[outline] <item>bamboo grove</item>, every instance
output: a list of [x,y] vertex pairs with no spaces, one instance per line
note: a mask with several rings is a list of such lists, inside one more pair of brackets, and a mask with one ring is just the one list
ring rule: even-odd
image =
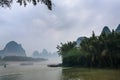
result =
[[108,34],[104,33],[103,33],[99,36],[95,36],[95,33],[93,32],[91,37],[87,38],[86,38],[81,42],[79,47],[76,47],[76,42],[68,42],[64,44],[62,42],[61,44],[57,46],[58,52],[58,54],[62,56],[63,66],[72,66],[83,67],[100,68],[120,68],[120,33],[116,32],[113,30],[112,32]]

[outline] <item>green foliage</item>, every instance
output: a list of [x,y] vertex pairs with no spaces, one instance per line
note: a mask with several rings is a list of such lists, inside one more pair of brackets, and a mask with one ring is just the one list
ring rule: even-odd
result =
[[[50,0],[17,0],[17,3],[21,4],[19,5],[24,5],[25,6],[29,3],[33,3],[31,4],[36,5],[41,2],[42,3],[43,3],[47,6],[49,10],[52,10],[52,1]],[[11,7],[11,5],[13,2],[13,0],[0,0],[0,6],[5,7]]]
[[91,37],[85,39],[81,42],[80,47],[75,47],[77,46],[73,43],[75,42],[70,42],[63,44],[61,42],[61,46],[58,45],[57,50],[58,48],[58,52],[61,56],[62,54],[63,65],[71,66],[75,66],[90,67],[96,67],[103,68],[107,67],[112,68],[120,68],[120,33],[118,33],[114,32],[114,29],[111,33],[107,34],[104,33],[99,36],[95,36],[94,31]]
[[71,49],[75,48],[76,42],[68,42],[64,44],[62,42],[61,45],[57,45],[58,53],[60,55],[66,55]]

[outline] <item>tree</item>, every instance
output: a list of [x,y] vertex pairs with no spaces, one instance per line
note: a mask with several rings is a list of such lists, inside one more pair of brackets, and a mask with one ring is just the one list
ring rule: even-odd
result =
[[112,33],[107,34],[103,33],[99,36],[95,36],[95,35],[94,31],[92,35],[90,38],[86,38],[81,42],[80,47],[76,47],[76,43],[74,42],[61,43],[62,44],[57,46],[58,52],[62,57],[63,65],[64,66],[72,66],[89,67],[106,68],[120,68],[120,33],[116,33],[115,31],[110,32]]
[[[41,2],[42,3],[43,3],[47,6],[49,10],[52,10],[52,1],[50,0],[17,0],[16,2],[20,4],[20,5],[24,5],[25,6],[29,3],[33,3],[31,4],[36,5]],[[0,0],[0,6],[3,7],[11,7],[11,5],[13,2],[13,0]]]

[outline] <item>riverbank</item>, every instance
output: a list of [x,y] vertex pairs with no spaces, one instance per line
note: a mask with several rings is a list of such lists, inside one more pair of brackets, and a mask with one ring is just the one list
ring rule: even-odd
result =
[[49,64],[46,66],[51,67],[63,67],[61,63],[59,64]]

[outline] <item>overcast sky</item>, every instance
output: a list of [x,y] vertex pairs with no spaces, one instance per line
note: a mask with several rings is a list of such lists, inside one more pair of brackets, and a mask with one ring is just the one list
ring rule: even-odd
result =
[[120,22],[120,0],[52,0],[54,4],[52,12],[51,10],[50,12],[44,4],[40,4],[36,6],[32,6],[31,4],[24,8],[24,7],[19,6],[19,4],[13,3],[13,4],[11,9],[7,8],[1,8],[0,6],[0,49],[3,49],[5,46],[9,41],[15,41],[21,44],[26,51],[27,55],[30,56],[34,50],[37,50],[41,52],[42,49],[44,48],[51,52],[53,52],[57,51],[56,47],[60,42],[75,41],[78,37],[83,36],[90,36],[92,33],[93,30],[97,36],[98,35],[101,33],[103,27],[105,26],[109,26],[110,29],[116,29],[116,28]]

